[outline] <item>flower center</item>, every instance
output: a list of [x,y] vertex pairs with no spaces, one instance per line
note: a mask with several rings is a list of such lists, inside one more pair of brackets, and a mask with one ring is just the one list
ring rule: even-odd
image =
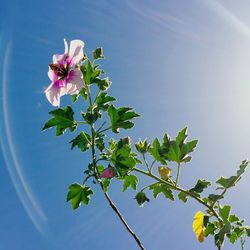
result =
[[63,78],[67,77],[68,73],[69,70],[68,65],[66,62],[64,65],[56,64],[51,64],[49,65],[51,69],[52,70],[53,70],[55,74],[60,78],[58,79],[65,79]]

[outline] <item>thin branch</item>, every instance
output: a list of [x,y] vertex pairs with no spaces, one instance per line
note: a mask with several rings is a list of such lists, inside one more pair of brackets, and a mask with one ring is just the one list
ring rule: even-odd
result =
[[[91,146],[92,159],[93,167],[94,174],[97,181],[100,185],[106,198],[108,201],[110,206],[118,216],[121,221],[126,228],[127,230],[135,240],[141,250],[145,250],[141,242],[134,232],[131,229],[128,225],[116,206],[107,193],[105,191],[102,182],[98,181],[99,177],[98,169],[96,168],[97,158],[96,160],[95,147],[95,137],[97,133],[95,130],[94,125],[95,124],[91,124],[91,137],[92,141]],[[87,86],[86,90],[89,98],[89,102],[91,111],[92,114],[93,112],[93,106],[90,91],[89,87]],[[112,127],[109,127],[105,129],[98,132],[99,133],[106,131]]]
[[148,171],[151,172],[150,168],[148,164],[144,153],[142,155],[145,165],[146,166]]
[[110,125],[109,127],[102,130],[97,133],[100,134],[112,128]]
[[110,206],[118,216],[121,221],[126,228],[129,233],[130,233],[137,243],[139,247],[141,250],[145,250],[145,249],[140,240],[137,236],[132,230],[126,222],[125,220],[118,209],[113,202],[108,194],[104,190],[103,184],[101,182],[100,184],[102,189],[105,196],[108,201]]
[[150,171],[148,172],[151,172],[154,164],[155,164],[156,160],[154,160],[151,164],[150,169],[149,167]]
[[179,179],[181,167],[180,166],[180,162],[178,162],[178,169],[175,183],[175,187],[177,187]]
[[162,179],[150,173],[149,173],[137,168],[134,168],[134,171],[136,171],[148,176],[155,179],[156,180],[162,183],[166,184],[172,188],[174,190],[180,191],[186,194],[196,200],[203,205],[209,209],[217,219],[222,226],[223,224],[223,222],[217,213],[214,209],[214,208],[210,206],[201,199],[193,194],[187,190],[181,188],[181,187],[173,185],[172,183]]
[[87,124],[87,122],[81,121],[76,121],[77,124]]
[[106,123],[105,121],[104,121],[101,126],[97,129],[96,133],[100,133],[99,132],[103,127]]

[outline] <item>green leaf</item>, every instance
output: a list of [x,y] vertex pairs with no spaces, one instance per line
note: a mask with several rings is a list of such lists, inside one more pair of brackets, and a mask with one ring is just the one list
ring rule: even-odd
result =
[[96,168],[97,168],[97,172],[99,175],[104,171],[105,167],[106,166],[101,165],[97,165]]
[[204,180],[201,180],[199,179],[196,184],[194,188],[190,189],[189,191],[198,193],[202,193],[204,189],[208,188],[211,184],[211,183],[203,179]]
[[186,155],[194,151],[195,147],[197,146],[198,140],[194,140],[190,141],[184,144],[183,145],[181,149],[181,151],[182,155]]
[[179,162],[181,161],[180,156],[181,158],[181,150],[177,142],[175,141],[171,141],[170,144],[169,150],[167,154],[166,155],[168,160],[170,161]]
[[186,203],[188,198],[187,199],[188,195],[187,194],[181,191],[182,192],[179,192],[178,196],[179,200],[184,201],[182,202]]
[[90,61],[87,59],[86,62],[87,60],[87,64],[85,68],[84,69],[84,75],[83,73],[84,77],[84,81],[87,85],[91,84],[91,78],[94,70],[92,65]]
[[134,175],[128,175],[124,177],[123,190],[123,192],[127,190],[130,186],[135,190],[136,190],[136,187],[138,182],[138,178]]
[[228,237],[231,243],[234,244],[238,238],[237,234],[233,232],[233,233],[228,235]]
[[136,200],[139,205],[139,206],[143,206],[143,205],[146,201],[149,202],[150,201],[147,197],[145,193],[141,191],[142,192],[137,193],[135,197]]
[[97,108],[95,108],[91,111],[92,110],[87,110],[87,113],[83,113],[83,111],[81,114],[85,121],[86,122],[91,125],[92,124],[96,122],[99,117],[101,117],[101,113],[99,112]]
[[208,198],[210,201],[214,203],[219,200],[224,198],[224,196],[223,195],[213,194],[209,194]]
[[93,52],[93,58],[94,60],[101,59],[105,58],[103,54],[103,50],[100,46],[99,48],[96,48]]
[[78,96],[79,95],[76,94],[72,95],[72,103],[75,103],[77,101],[78,97]]
[[115,143],[115,147],[113,150],[111,157],[111,161],[114,165],[116,169],[120,176],[125,176],[130,169],[133,169],[138,162],[138,161],[136,158],[136,154],[133,153],[131,149],[131,145],[129,141],[125,138],[120,140],[119,141],[116,145]]
[[246,233],[249,238],[250,236],[250,227],[248,225],[246,228],[245,226]]
[[242,227],[235,227],[234,229],[234,233],[236,233],[238,237],[238,238],[242,237],[242,236],[244,233],[244,228]]
[[88,187],[84,185],[81,185],[77,183],[75,183],[70,186],[69,187],[69,191],[67,195],[67,202],[70,201],[73,209],[77,209],[80,205],[81,203],[86,205],[89,203],[90,197],[93,193],[93,191]]
[[222,187],[227,189],[232,187],[235,186],[236,183],[241,179],[241,175],[244,173],[246,168],[247,168],[248,162],[249,161],[244,160],[240,166],[239,170],[238,170],[236,175],[234,176],[232,176],[228,178],[221,177],[218,181],[217,179],[216,183],[217,183],[222,186]]
[[231,223],[239,221],[239,218],[235,215],[230,215],[229,218],[229,222],[231,222]]
[[71,107],[69,106],[68,106],[64,109],[62,109],[60,108],[49,112],[49,114],[53,116],[44,126],[42,129],[42,131],[55,126],[56,128],[56,135],[59,136],[63,134],[66,130],[67,129],[69,129],[71,132],[75,130],[77,126],[77,124],[74,120],[74,113]]
[[87,92],[85,88],[82,88],[79,93],[79,95],[83,97],[85,101],[86,100],[87,100],[88,97]]
[[157,184],[151,185],[149,189],[152,190],[153,190],[153,194],[154,198],[158,198],[156,197],[161,193],[163,193],[165,197],[166,198],[171,200],[174,201],[174,197],[172,191],[167,184],[159,183],[155,183]]
[[214,224],[209,222],[206,227],[205,232],[205,237],[206,237],[211,234],[212,235],[214,235],[215,230],[217,229]]
[[95,143],[97,148],[102,152],[105,148],[105,134],[98,134],[95,138]]
[[182,160],[183,163],[187,163],[191,161],[192,157],[190,156],[185,156]]
[[228,220],[231,208],[229,205],[226,205],[222,207],[219,207],[219,214],[225,223],[229,221]]
[[110,105],[110,102],[116,101],[116,99],[114,97],[110,96],[105,92],[100,92],[96,99],[96,104],[98,109],[105,111],[107,110]]
[[84,132],[81,132],[77,137],[70,141],[71,144],[72,142],[71,149],[72,149],[77,146],[82,152],[84,152],[90,148],[90,143],[91,139],[90,135]]
[[107,76],[106,78],[102,79],[99,78],[95,78],[95,82],[96,82],[98,86],[101,91],[107,91],[111,84],[111,82]]
[[148,150],[149,153],[154,157],[156,161],[160,162],[162,164],[166,164],[164,165],[168,164],[166,162],[160,154],[161,148],[160,142],[159,142],[158,138],[155,138],[152,144]]
[[79,96],[81,96],[85,99],[83,100],[87,100],[88,96],[85,88],[83,87],[78,94],[76,94],[72,95],[72,103],[74,103],[78,100]]
[[111,179],[105,178],[107,179],[104,179],[102,183],[103,183],[103,187],[105,193],[106,191],[107,193],[108,189]]
[[100,66],[98,65],[92,65],[88,58],[86,61],[86,66],[84,67],[83,68],[84,82],[88,85],[95,83],[99,83],[97,82],[101,79],[99,79],[99,76],[105,73],[103,70],[98,68]]
[[192,158],[188,154],[194,151],[195,148],[198,142],[198,140],[194,140],[187,142],[186,141],[188,135],[187,134],[187,128],[183,128],[178,134],[175,140],[176,141],[170,141],[169,148],[167,153],[166,156],[168,159],[168,160],[177,162],[182,162],[186,163],[191,161]]
[[225,237],[225,232],[222,231],[224,230],[220,230],[217,234],[216,233],[214,237],[215,241],[215,245],[218,247],[221,247],[223,245]]
[[187,134],[187,127],[185,127],[185,128],[181,130],[178,134],[176,138],[176,142],[178,146],[179,145],[181,146],[184,142],[188,135]]
[[110,105],[108,109],[108,116],[109,114],[112,130],[115,133],[119,133],[119,128],[128,129],[133,127],[135,125],[129,120],[131,120],[139,116],[138,114],[133,111],[132,112],[132,108],[125,107],[117,108],[117,109],[112,105]]

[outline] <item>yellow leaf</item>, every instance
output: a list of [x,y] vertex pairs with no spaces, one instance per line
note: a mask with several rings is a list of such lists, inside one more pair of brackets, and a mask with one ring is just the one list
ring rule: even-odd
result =
[[160,166],[159,168],[158,166],[158,171],[161,178],[164,179],[168,179],[170,176],[172,170],[166,166]]
[[199,211],[195,214],[193,224],[193,230],[196,235],[196,237],[199,242],[203,242],[204,240],[204,214],[200,211]]

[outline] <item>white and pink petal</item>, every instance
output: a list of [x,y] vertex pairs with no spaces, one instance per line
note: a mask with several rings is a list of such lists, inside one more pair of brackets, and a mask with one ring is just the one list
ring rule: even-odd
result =
[[57,88],[54,84],[54,83],[53,81],[45,91],[45,94],[49,102],[54,106],[55,106],[59,107],[60,105],[60,88]]
[[83,58],[83,54],[84,42],[80,40],[72,40],[70,43],[69,56],[72,60],[72,63],[75,64],[79,63],[82,58]]
[[82,73],[79,69],[75,69],[70,72],[69,77],[70,78],[67,83],[66,85],[67,89],[67,93],[71,95],[76,94],[78,94],[80,92],[84,85],[83,75]]

